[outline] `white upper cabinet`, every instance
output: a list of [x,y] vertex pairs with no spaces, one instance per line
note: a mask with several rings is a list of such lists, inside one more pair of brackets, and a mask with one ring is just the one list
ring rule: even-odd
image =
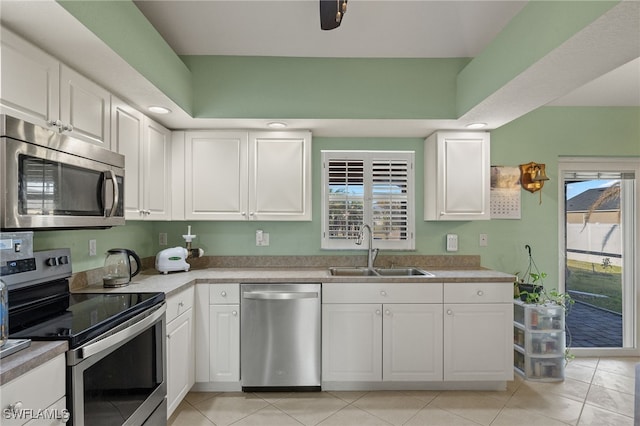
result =
[[311,220],[311,132],[250,132],[249,137],[249,212],[250,218],[258,220]]
[[425,195],[424,220],[490,220],[489,202],[490,198],[490,135],[486,132],[436,132],[427,138],[425,142]]
[[134,220],[143,218],[142,210],[143,206],[144,181],[143,146],[142,142],[143,138],[144,115],[118,99],[113,98],[112,121],[112,146],[113,150],[125,156],[125,192],[124,203],[125,219]]
[[112,130],[113,150],[125,156],[125,219],[130,220],[171,220],[170,200],[170,178],[171,132],[165,128],[114,97],[112,112]]
[[171,187],[170,183],[171,161],[171,131],[145,116],[144,120],[143,139],[144,183],[143,208],[146,219],[155,220],[171,220]]
[[0,56],[1,80],[0,101],[3,112],[34,123],[41,126],[46,127],[59,118],[59,97],[60,69],[58,61],[41,50],[23,40],[2,27],[0,36],[1,50]]
[[85,77],[62,64],[60,70],[60,119],[64,125],[70,126],[69,132],[73,136],[100,146],[110,149],[110,110],[111,96],[109,92]]
[[256,132],[228,131],[191,131],[185,133],[185,220],[311,220],[311,132]]
[[69,134],[79,139],[110,149],[110,93],[98,85],[62,64],[55,58],[3,28],[1,35],[1,81],[0,102],[3,112],[9,114],[41,126]]

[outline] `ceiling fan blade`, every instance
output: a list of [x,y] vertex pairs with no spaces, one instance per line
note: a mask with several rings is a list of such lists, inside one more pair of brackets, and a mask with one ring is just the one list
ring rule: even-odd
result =
[[338,11],[338,3],[342,4],[344,0],[337,1],[335,0],[319,0],[320,6],[320,12],[321,30],[329,30],[334,29],[340,26],[341,20],[339,22],[336,18]]

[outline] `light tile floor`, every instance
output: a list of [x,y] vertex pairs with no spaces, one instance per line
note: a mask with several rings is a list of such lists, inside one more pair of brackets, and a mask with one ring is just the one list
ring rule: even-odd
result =
[[356,392],[282,393],[208,393],[190,392],[169,420],[168,426],[257,425],[270,426],[303,425],[340,426],[386,425],[499,426],[559,426],[564,425],[595,426],[634,425],[635,365],[640,362],[640,358],[577,358],[568,364],[563,382],[545,383],[526,381],[517,376],[506,391],[390,391]]

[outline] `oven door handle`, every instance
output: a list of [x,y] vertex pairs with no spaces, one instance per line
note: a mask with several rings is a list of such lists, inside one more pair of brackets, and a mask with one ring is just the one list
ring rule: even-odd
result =
[[112,347],[134,336],[148,328],[165,314],[166,308],[166,303],[163,302],[161,306],[148,316],[126,328],[93,343],[91,343],[78,349],[78,359],[85,359]]

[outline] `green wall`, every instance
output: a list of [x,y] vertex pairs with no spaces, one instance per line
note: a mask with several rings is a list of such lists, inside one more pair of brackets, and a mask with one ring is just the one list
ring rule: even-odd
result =
[[[74,270],[79,271],[101,267],[105,250],[114,247],[132,248],[143,257],[153,256],[162,248],[158,244],[158,232],[168,232],[169,246],[184,245],[181,235],[186,233],[187,225],[192,225],[192,232],[198,236],[194,242],[195,246],[203,248],[208,255],[322,255],[339,253],[320,250],[320,149],[396,149],[416,151],[416,254],[446,254],[444,238],[447,233],[457,233],[459,237],[459,254],[476,254],[481,256],[483,266],[511,273],[526,269],[525,243],[532,246],[538,266],[552,277],[557,274],[558,262],[558,186],[557,165],[559,156],[640,156],[640,108],[582,108],[544,107],[491,132],[491,158],[494,165],[516,165],[533,161],[547,164],[547,173],[551,180],[547,182],[542,192],[542,204],[538,205],[539,195],[522,191],[522,219],[463,222],[423,222],[423,166],[423,139],[313,138],[313,222],[127,222],[127,226],[104,230],[53,231],[36,232],[35,248],[71,247]],[[255,247],[255,229],[262,229],[270,234],[270,247]],[[88,241],[91,237],[97,239],[99,256],[88,257]],[[488,233],[489,241],[488,247],[478,247],[478,233]],[[359,251],[346,254],[363,254]]]
[[432,119],[456,117],[456,76],[470,60],[466,58],[422,59],[338,58],[235,57],[231,56],[181,56],[192,73],[194,93],[194,116],[200,118],[344,118]]

